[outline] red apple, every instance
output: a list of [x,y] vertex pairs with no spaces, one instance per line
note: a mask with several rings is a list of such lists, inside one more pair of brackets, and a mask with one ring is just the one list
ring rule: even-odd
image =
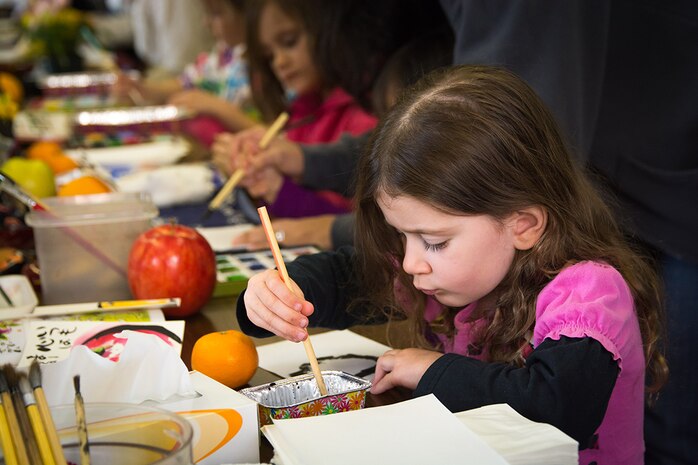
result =
[[146,299],[180,297],[182,306],[162,309],[167,317],[186,317],[195,313],[207,302],[213,292],[216,281],[216,265],[215,254],[206,239],[194,229],[183,225],[169,224],[152,228],[140,235],[135,241],[130,251],[128,263],[128,283],[135,299]]

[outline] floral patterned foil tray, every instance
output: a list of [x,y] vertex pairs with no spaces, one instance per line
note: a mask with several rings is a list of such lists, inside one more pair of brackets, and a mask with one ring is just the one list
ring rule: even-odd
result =
[[338,371],[322,371],[322,376],[328,391],[327,396],[321,396],[313,374],[302,375],[254,387],[244,389],[239,392],[259,404],[260,425],[272,424],[272,419],[283,419],[315,416],[360,409],[364,407],[366,393],[371,386],[370,382],[346,373]]

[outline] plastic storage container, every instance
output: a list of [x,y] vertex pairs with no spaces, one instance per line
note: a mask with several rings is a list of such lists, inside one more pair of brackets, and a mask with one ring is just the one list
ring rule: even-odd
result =
[[149,228],[158,211],[148,196],[143,194],[109,193],[67,197],[54,197],[42,199],[49,211],[31,211],[26,218],[27,224],[33,227],[42,289],[42,304],[56,304],[127,299],[131,297],[127,279],[127,262],[131,246],[138,235]]

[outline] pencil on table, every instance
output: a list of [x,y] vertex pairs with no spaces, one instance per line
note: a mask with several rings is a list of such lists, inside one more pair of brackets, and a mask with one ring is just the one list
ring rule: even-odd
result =
[[0,368],[0,398],[2,401],[2,407],[6,416],[12,442],[14,446],[14,450],[18,464],[25,464],[29,463],[29,459],[19,423],[11,396],[8,382],[3,370]]
[[89,445],[86,419],[85,414],[84,401],[80,392],[80,376],[76,375],[73,379],[74,380],[75,396],[75,407],[77,428],[80,445],[80,461],[81,465],[90,465]]
[[[237,168],[209,204],[207,210],[202,218],[202,220],[207,218],[213,211],[217,210],[244,176],[245,172],[242,168]],[[288,113],[282,112],[276,119],[272,125],[267,129],[260,140],[258,145],[260,149],[265,149],[271,141],[285,125],[289,117]]]
[[38,362],[35,359],[30,366],[28,378],[32,387],[42,422],[48,438],[54,460],[57,465],[67,465],[60,441],[45,395],[42,385],[41,370]]
[[56,464],[48,437],[32,390],[29,382],[26,376],[21,375],[18,382],[32,430],[34,434],[42,463],[45,465],[54,465]]
[[[266,237],[271,249],[277,269],[282,279],[289,290],[295,294],[295,292],[290,283],[290,279],[281,253],[279,247],[266,207],[259,207],[258,211]],[[321,395],[323,396],[327,395],[327,389],[324,382],[315,353],[310,340],[309,335],[303,342],[306,353],[308,358]]]

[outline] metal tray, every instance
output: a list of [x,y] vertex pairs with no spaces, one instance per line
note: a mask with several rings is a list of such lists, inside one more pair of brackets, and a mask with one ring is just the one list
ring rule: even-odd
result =
[[322,376],[328,391],[327,396],[321,396],[313,374],[301,375],[254,387],[244,389],[239,392],[259,404],[260,425],[270,424],[275,419],[296,418],[321,415],[360,409],[364,407],[366,394],[371,385],[370,381],[339,371],[322,371]]

